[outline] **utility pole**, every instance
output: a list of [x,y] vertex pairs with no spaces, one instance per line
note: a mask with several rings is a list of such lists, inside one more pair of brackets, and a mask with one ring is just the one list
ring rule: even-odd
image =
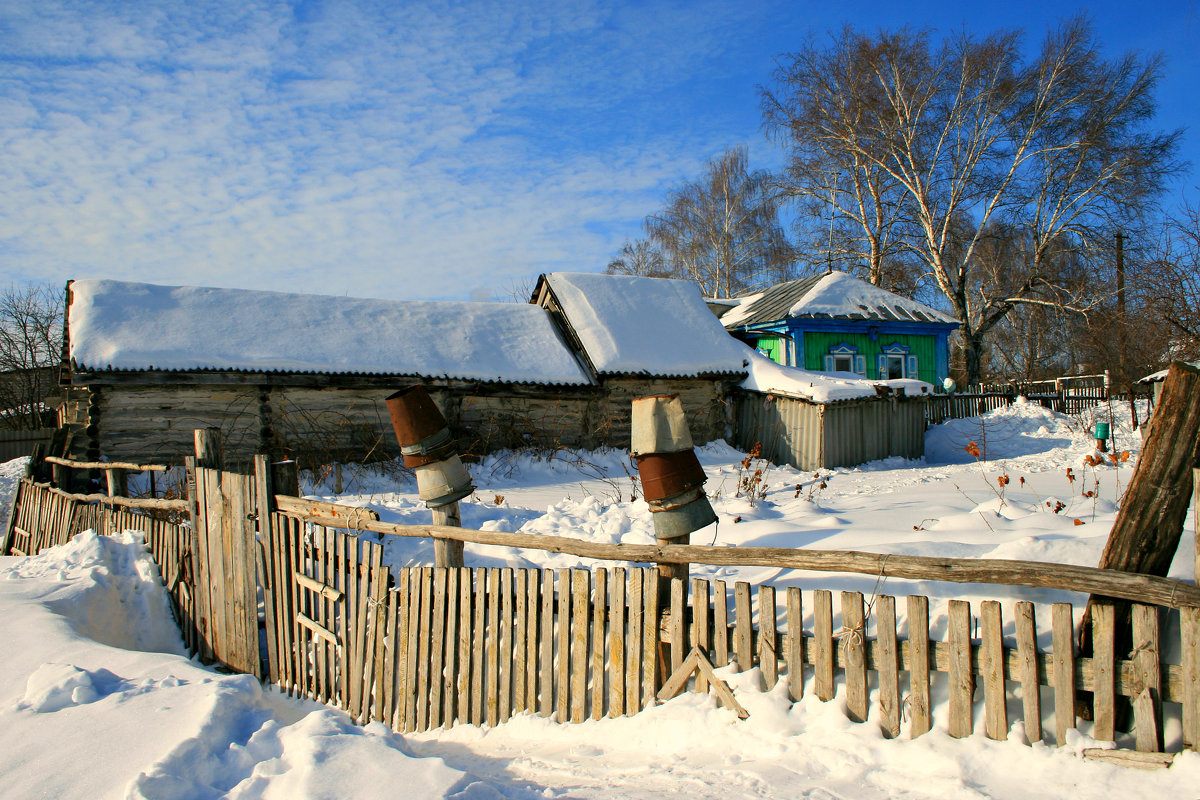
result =
[[1119,363],[1120,379],[1124,382],[1128,380],[1127,369],[1127,352],[1128,348],[1126,318],[1125,274],[1124,267],[1124,241],[1125,237],[1122,231],[1118,230],[1116,234],[1117,307],[1118,338],[1119,348]]

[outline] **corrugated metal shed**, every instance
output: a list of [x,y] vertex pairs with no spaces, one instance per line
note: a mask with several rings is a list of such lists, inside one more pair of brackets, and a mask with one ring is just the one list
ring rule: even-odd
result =
[[854,466],[871,461],[896,456],[912,459],[924,457],[925,398],[887,397],[818,404],[803,399],[738,390],[733,394],[734,444],[747,451],[760,443],[762,456],[775,464],[788,464],[802,470]]

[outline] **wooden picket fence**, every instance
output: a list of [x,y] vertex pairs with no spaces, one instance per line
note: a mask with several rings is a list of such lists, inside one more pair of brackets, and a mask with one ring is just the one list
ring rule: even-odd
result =
[[[886,736],[921,735],[933,727],[931,685],[943,673],[949,700],[944,725],[954,737],[971,735],[979,686],[986,735],[1000,740],[1009,734],[1009,705],[1020,706],[1027,740],[1064,743],[1067,730],[1076,726],[1076,694],[1093,692],[1096,740],[1115,741],[1122,697],[1132,702],[1135,747],[1146,752],[1162,751],[1163,703],[1179,704],[1183,746],[1200,750],[1200,603],[1191,584],[1138,577],[1166,606],[1133,606],[1133,648],[1119,653],[1112,607],[1095,606],[1092,655],[1076,655],[1073,608],[1064,603],[1041,609],[1026,601],[1014,604],[1007,637],[1001,603],[950,601],[944,639],[929,639],[929,599],[842,592],[836,601],[831,591],[693,579],[661,586],[658,571],[637,566],[585,569],[388,567],[382,547],[353,528],[400,535],[446,535],[430,529],[364,521],[353,509],[274,495],[278,510],[262,512],[269,490],[196,470],[213,504],[243,509],[228,516],[196,513],[204,532],[112,505],[120,499],[83,500],[26,479],[19,488],[7,538],[8,551],[30,554],[67,541],[81,530],[141,530],[162,573],[189,649],[230,663],[213,638],[223,635],[217,617],[231,590],[213,591],[213,583],[242,584],[215,567],[241,519],[257,522],[252,554],[233,570],[252,570],[265,599],[261,624],[266,647],[244,671],[256,673],[288,692],[338,706],[360,721],[379,720],[399,731],[427,730],[458,724],[496,725],[519,713],[535,713],[565,722],[638,713],[684,683],[672,679],[696,650],[717,667],[758,668],[764,690],[783,680],[795,701],[810,692],[825,702],[841,696],[850,719],[878,724]],[[494,532],[462,532],[465,537],[566,551],[562,540]],[[220,499],[215,487],[230,485],[246,493],[240,505]],[[1051,648],[1038,647],[1038,620],[1050,623]],[[207,540],[209,569],[192,568]],[[1040,687],[1049,687],[1053,708],[1042,709]],[[227,604],[239,614],[254,613],[243,600]],[[699,692],[712,688],[702,673],[691,684]],[[609,545],[628,561],[638,548]]]

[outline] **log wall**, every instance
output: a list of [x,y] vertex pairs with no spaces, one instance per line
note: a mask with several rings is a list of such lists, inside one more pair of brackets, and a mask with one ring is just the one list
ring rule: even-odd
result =
[[[288,386],[246,383],[183,385],[160,378],[162,385],[140,385],[115,380],[70,388],[61,419],[74,433],[70,454],[77,458],[178,463],[179,454],[191,451],[194,428],[220,428],[225,456],[232,463],[248,461],[256,452],[299,459],[305,467],[337,461],[360,462],[394,458],[399,455],[385,402],[387,395],[412,381],[402,379],[380,385]],[[632,398],[649,394],[679,393],[698,445],[726,436],[726,382],[706,379],[610,379],[592,387],[558,387],[437,381],[426,382],[465,455],[478,457],[503,448],[629,448]]]

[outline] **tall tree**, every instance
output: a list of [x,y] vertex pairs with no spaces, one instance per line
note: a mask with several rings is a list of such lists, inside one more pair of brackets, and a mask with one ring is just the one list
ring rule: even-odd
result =
[[[1179,133],[1146,130],[1156,108],[1153,94],[1160,68],[1158,59],[1127,55],[1114,60],[1104,60],[1088,23],[1078,18],[1049,33],[1036,57],[1023,62],[1018,31],[1005,31],[980,38],[964,33],[934,44],[928,31],[902,30],[869,35],[846,28],[827,48],[811,45],[788,57],[774,75],[774,87],[763,92],[765,124],[790,147],[788,176],[791,195],[817,198],[829,187],[810,181],[818,164],[856,176],[859,183],[879,185],[878,205],[892,215],[851,214],[868,242],[886,232],[896,248],[915,256],[961,323],[960,336],[969,381],[981,378],[986,337],[1018,305],[1041,305],[1083,311],[1097,304],[1096,285],[1070,286],[1055,281],[1056,257],[1065,245],[1085,246],[1118,222],[1131,220],[1159,194],[1165,177],[1180,168],[1174,157]],[[1028,250],[1018,271],[988,272],[978,250],[996,225],[1021,231]],[[853,210],[853,188],[838,193],[841,210]]]
[[689,278],[697,282],[705,293],[712,296],[731,296],[745,290],[789,277],[792,260],[791,247],[778,217],[779,202],[767,170],[749,170],[747,148],[739,145],[712,159],[699,180],[685,183],[669,193],[664,209],[645,221],[650,242],[662,250],[670,276]]
[[0,293],[0,407],[4,412],[3,424],[20,429],[34,429],[42,427],[46,414],[45,402],[57,388],[56,368],[61,358],[63,323],[63,292],[49,285],[12,286]]
[[620,274],[647,277],[672,277],[671,267],[661,248],[654,242],[648,239],[643,238],[625,242],[617,256],[610,261],[605,270],[607,274]]

